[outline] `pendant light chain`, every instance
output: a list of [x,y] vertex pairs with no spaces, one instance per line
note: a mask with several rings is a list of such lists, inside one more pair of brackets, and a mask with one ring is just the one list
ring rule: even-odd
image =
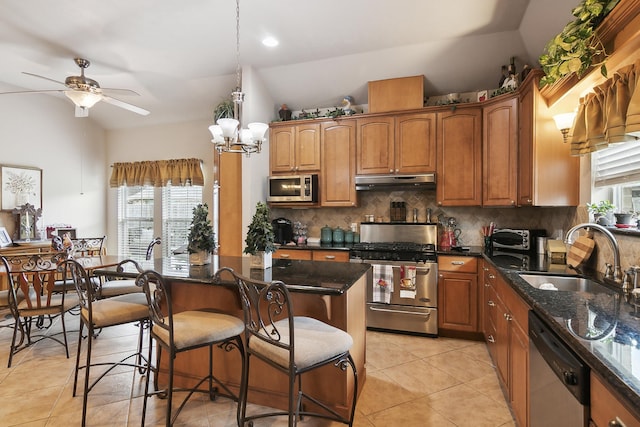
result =
[[241,83],[241,78],[240,55],[240,11],[239,0],[236,0],[236,63],[237,61],[236,70],[236,83],[237,91],[240,91]]

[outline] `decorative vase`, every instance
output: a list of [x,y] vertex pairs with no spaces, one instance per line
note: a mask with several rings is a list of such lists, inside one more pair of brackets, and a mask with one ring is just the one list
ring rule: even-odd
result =
[[30,202],[30,194],[25,192],[15,193],[15,205],[16,207],[20,207]]
[[198,252],[190,253],[189,256],[189,261],[190,265],[205,265],[210,263],[211,261],[211,255],[209,252],[205,251],[196,251]]
[[263,269],[267,269],[272,267],[272,253],[266,253],[263,251],[259,251],[254,255],[250,255],[250,268]]

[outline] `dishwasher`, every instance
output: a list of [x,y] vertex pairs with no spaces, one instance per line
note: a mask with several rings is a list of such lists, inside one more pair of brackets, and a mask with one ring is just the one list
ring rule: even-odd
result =
[[583,427],[588,426],[589,414],[589,368],[549,327],[535,312],[529,311],[529,386],[530,408],[530,427]]

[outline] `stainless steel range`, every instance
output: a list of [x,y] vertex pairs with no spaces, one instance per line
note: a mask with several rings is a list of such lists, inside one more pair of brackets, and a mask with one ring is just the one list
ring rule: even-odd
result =
[[437,258],[436,254],[437,238],[437,224],[397,223],[361,223],[361,243],[355,243],[350,251],[350,262],[365,262],[371,264],[373,268],[370,282],[367,287],[367,328],[437,335]]

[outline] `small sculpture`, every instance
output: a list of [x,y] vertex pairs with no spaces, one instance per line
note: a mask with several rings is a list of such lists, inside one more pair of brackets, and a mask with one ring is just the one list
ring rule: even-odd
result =
[[286,121],[291,120],[292,114],[291,110],[289,110],[287,105],[286,104],[282,104],[280,109],[279,112],[279,116],[282,121]]
[[56,235],[52,237],[52,240],[51,249],[58,252],[63,250],[64,248],[62,238]]
[[352,115],[356,113],[356,111],[355,110],[351,108],[351,106],[354,102],[354,100],[352,96],[345,96],[342,101],[342,105],[344,113],[344,114],[348,115]]
[[72,256],[74,249],[74,244],[72,240],[71,241],[70,233],[64,233],[63,236],[62,240],[63,246],[64,251],[66,251],[68,256]]

